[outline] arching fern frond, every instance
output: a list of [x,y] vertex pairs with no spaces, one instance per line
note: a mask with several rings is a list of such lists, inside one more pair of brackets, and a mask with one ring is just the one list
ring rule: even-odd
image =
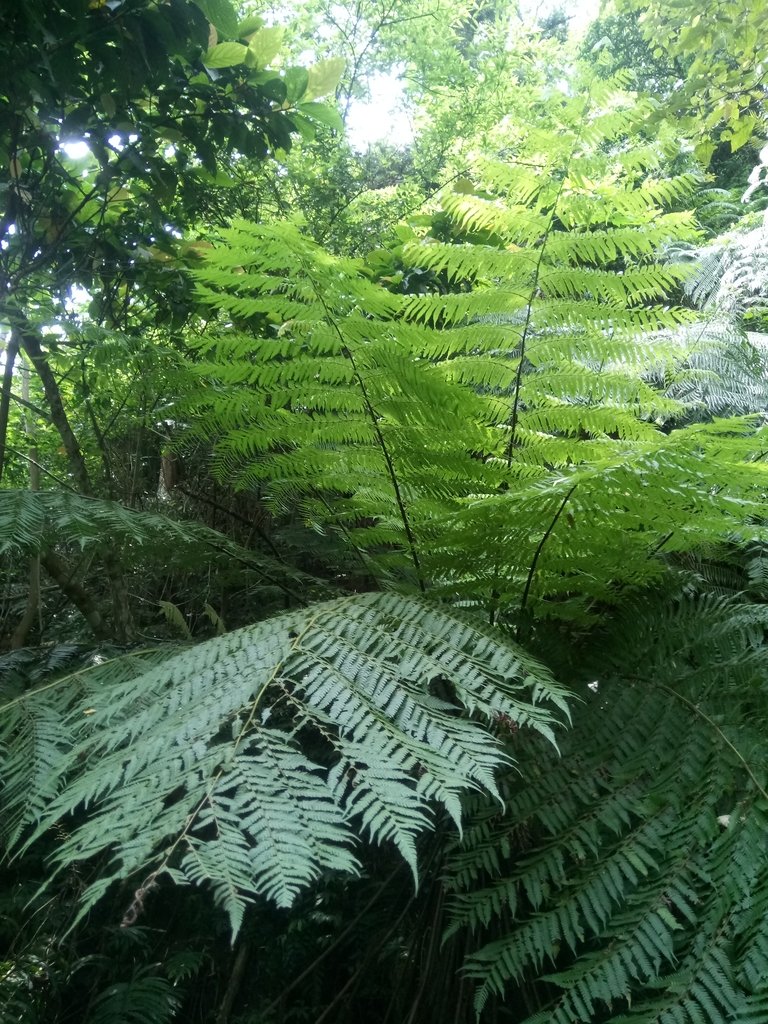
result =
[[764,215],[760,223],[755,223],[755,217],[750,215],[728,232],[703,247],[685,249],[682,255],[693,263],[687,282],[687,289],[692,299],[700,309],[715,309],[724,313],[738,314],[763,309],[768,305],[768,235]]
[[59,548],[80,552],[103,547],[105,537],[109,538],[112,556],[134,566],[145,558],[150,559],[160,551],[166,565],[175,564],[188,569],[196,565],[226,564],[233,559],[250,569],[268,585],[286,590],[311,587],[311,593],[320,596],[325,588],[310,575],[269,555],[244,547],[218,531],[202,524],[158,512],[130,509],[115,501],[90,497],[67,491],[35,491],[20,489],[0,490],[0,555],[17,558],[20,553],[37,553]]
[[[431,826],[437,805],[461,828],[461,794],[471,789],[497,795],[495,772],[511,760],[492,732],[499,715],[554,741],[555,713],[566,712],[565,693],[539,663],[483,626],[431,604],[395,595],[367,594],[318,605],[213,639],[140,671],[136,659],[95,668],[76,681],[19,696],[1,708],[7,762],[2,773],[14,835],[27,822],[37,835],[82,807],[88,816],[56,850],[59,867],[108,851],[112,864],[85,898],[86,908],[115,880],[148,877],[143,890],[166,872],[178,882],[208,883],[237,931],[247,902],[260,894],[288,907],[300,891],[328,870],[355,872],[357,837],[393,842],[417,877],[416,838]],[[54,693],[62,703],[53,722],[48,712]],[[26,769],[33,753],[36,770]]]
[[181,998],[171,982],[145,968],[135,970],[134,975],[127,981],[115,982],[94,997],[92,1010],[88,1018],[89,1024],[171,1024],[181,1004]]
[[765,843],[768,750],[762,730],[768,694],[764,639],[768,618],[764,607],[711,598],[627,609],[594,658],[595,678],[586,686],[559,763],[543,762],[538,744],[521,737],[518,751],[526,786],[507,779],[506,811],[482,806],[446,868],[447,885],[454,891],[450,932],[472,930],[476,949],[467,960],[467,971],[478,983],[477,1011],[511,985],[525,986],[536,1007],[526,1024],[577,1024],[596,1019],[618,1023],[752,1021],[764,1002],[768,972],[768,932],[763,908],[768,904],[768,854]]
[[[118,686],[154,665],[159,665],[178,650],[170,645],[155,649],[128,653],[102,648],[95,652],[86,652],[84,657],[76,650],[67,653],[55,650],[45,660],[38,651],[9,651],[0,661],[0,757],[3,767],[2,773],[0,833],[4,846],[11,846],[17,841],[25,826],[44,814],[61,784],[63,766],[96,702],[101,699],[104,687]],[[78,668],[66,663],[74,660]]]
[[667,332],[666,336],[677,350],[676,357],[649,369],[646,375],[650,383],[664,389],[669,397],[683,403],[686,420],[706,420],[714,416],[735,416],[766,411],[768,407],[768,351],[757,335],[745,335],[742,325],[732,317],[715,314],[709,316],[703,323],[679,327],[674,333]]

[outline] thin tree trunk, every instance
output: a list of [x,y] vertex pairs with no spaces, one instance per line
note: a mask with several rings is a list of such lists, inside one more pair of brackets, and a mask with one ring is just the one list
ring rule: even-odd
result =
[[[40,556],[36,553],[30,558],[28,592],[25,610],[12,635],[10,645],[12,649],[18,649],[25,645],[29,632],[40,612]],[[40,489],[40,476],[39,455],[36,443],[36,428],[33,415],[27,407],[24,417],[24,424],[29,446],[29,490],[35,492]],[[30,399],[29,384],[29,367],[23,363],[21,368],[22,388],[22,397],[28,404]]]
[[0,481],[2,478],[5,462],[5,457],[12,383],[14,367],[19,349],[19,341],[17,332],[13,329],[5,349],[5,362],[2,385],[0,393]]
[[[70,471],[81,494],[90,496],[94,493],[84,456],[67,416],[59,386],[48,359],[41,346],[39,336],[29,324],[18,328],[21,348],[34,367],[41,381],[49,409],[51,420],[58,433],[68,460]],[[133,637],[135,629],[126,586],[118,560],[106,546],[101,555],[111,591],[115,639],[125,643]],[[71,588],[68,594],[81,612],[91,620],[83,610],[82,596],[75,600]],[[99,634],[105,635],[103,619],[99,613]]]
[[21,348],[31,361],[41,381],[53,424],[58,432],[68,459],[70,471],[81,493],[87,495],[93,494],[84,456],[67,417],[58,383],[48,360],[42,349],[37,335],[31,328],[20,331]]
[[243,942],[237,953],[224,995],[216,1019],[216,1024],[227,1024],[241,986],[243,976],[250,952],[249,943]]
[[97,638],[106,639],[109,635],[109,631],[95,601],[82,585],[73,579],[66,563],[55,552],[50,551],[40,554],[41,565],[66,597],[71,601],[86,620]]

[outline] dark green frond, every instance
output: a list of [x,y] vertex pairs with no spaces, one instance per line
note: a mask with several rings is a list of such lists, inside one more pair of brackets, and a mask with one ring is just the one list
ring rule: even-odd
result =
[[39,834],[81,807],[89,815],[56,850],[61,867],[109,850],[113,866],[86,898],[86,907],[113,879],[168,873],[177,881],[208,882],[237,932],[246,902],[261,893],[284,907],[326,870],[354,872],[356,836],[392,841],[417,875],[416,838],[431,825],[437,804],[461,827],[460,795],[470,789],[497,795],[495,773],[511,759],[491,733],[499,715],[554,741],[555,712],[566,711],[565,694],[543,667],[485,627],[431,604],[400,596],[368,594],[319,605],[216,638],[138,672],[135,658],[94,668],[80,677],[14,698],[1,711],[7,747],[3,778],[10,791],[11,829],[15,836],[26,822]]
[[[471,928],[480,946],[467,960],[467,973],[478,981],[477,1010],[512,983],[531,985],[541,1009],[528,1018],[529,1024],[577,1024],[596,1019],[619,1022],[751,1020],[763,998],[768,959],[764,907],[768,898],[768,852],[765,845],[767,751],[760,724],[766,709],[765,631],[768,617],[761,606],[706,599],[627,613],[604,644],[558,764],[543,763],[537,743],[521,738],[519,757],[540,770],[524,771],[525,785],[509,780],[505,813],[482,807],[447,869],[447,883],[454,890],[451,932]],[[504,934],[482,944],[489,930]]]

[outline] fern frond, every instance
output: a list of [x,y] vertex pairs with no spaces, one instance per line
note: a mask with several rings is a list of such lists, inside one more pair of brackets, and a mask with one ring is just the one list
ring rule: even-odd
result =
[[170,1024],[180,1007],[181,999],[171,983],[165,978],[154,975],[146,968],[137,970],[129,981],[113,983],[95,997],[91,1012],[88,1017],[89,1024]]
[[[9,847],[16,842],[26,825],[42,815],[60,789],[70,752],[82,727],[95,711],[95,704],[101,699],[102,687],[119,686],[149,666],[161,664],[176,651],[173,647],[161,647],[157,649],[126,654],[101,650],[87,656],[77,669],[62,676],[60,656],[50,660],[48,672],[38,656],[30,663],[32,652],[8,652],[0,664],[0,756],[3,765],[1,794],[2,806],[0,834]],[[76,652],[70,652],[67,661],[78,660]],[[14,667],[23,658],[20,671]],[[27,690],[30,682],[37,685]]]
[[[757,513],[765,475],[752,458],[760,449],[758,420],[734,422],[728,433],[712,419],[762,409],[761,359],[736,331],[669,302],[690,274],[690,262],[672,260],[669,253],[700,239],[693,215],[678,210],[700,183],[694,173],[663,178],[665,141],[654,156],[636,132],[646,114],[614,84],[590,97],[563,97],[550,115],[562,132],[527,126],[511,161],[479,159],[467,180],[443,196],[438,239],[423,229],[401,248],[405,265],[430,271],[442,284],[430,293],[401,295],[376,287],[365,264],[333,258],[291,225],[238,225],[207,253],[195,273],[204,297],[222,316],[214,331],[201,341],[201,391],[188,404],[193,433],[212,445],[218,476],[244,489],[260,489],[277,516],[299,509],[308,527],[342,534],[382,579],[408,581],[516,618],[523,595],[547,615],[583,621],[617,599],[622,587],[648,586],[665,570],[656,549],[688,551],[742,534],[745,514]],[[566,492],[569,506],[538,555],[539,544]]]
[[[137,674],[135,665],[92,669],[75,688],[61,686],[54,692],[62,703],[55,723],[39,716],[52,691],[22,695],[1,709],[10,758],[2,773],[10,790],[14,835],[25,822],[38,834],[82,806],[88,816],[56,850],[59,867],[109,850],[113,865],[87,899],[96,899],[110,882],[143,873],[155,878],[166,870],[178,881],[207,882],[237,931],[247,901],[261,894],[286,907],[325,870],[355,872],[357,864],[352,848],[358,834],[394,843],[417,877],[416,838],[432,824],[435,806],[442,806],[460,826],[460,795],[469,789],[497,795],[495,772],[510,761],[502,745],[490,734],[499,714],[554,741],[555,714],[567,711],[565,693],[541,665],[488,629],[434,605],[395,595],[368,594],[319,605],[216,638]],[[38,715],[38,771],[28,771],[24,754],[33,742],[22,735],[30,716]]]
[[768,795],[765,786],[768,749],[759,729],[744,724],[749,713],[762,722],[767,690],[764,638],[768,618],[764,608],[711,597],[644,610],[629,609],[606,639],[559,764],[544,765],[535,740],[519,757],[540,769],[522,786],[508,777],[505,813],[480,805],[446,869],[446,884],[454,891],[450,934],[470,928],[481,944],[467,959],[467,973],[478,981],[477,1012],[511,982],[532,986],[541,1009],[527,1018],[527,1024],[581,1024],[598,1016],[614,1024],[687,1020],[750,1020],[763,999],[768,956],[762,908],[768,898],[768,856],[764,842]]
[[324,586],[308,574],[264,553],[245,548],[225,535],[200,523],[176,518],[162,513],[130,509],[114,501],[87,497],[73,492],[6,489],[0,492],[0,555],[13,556],[21,552],[38,553],[58,547],[78,551],[103,548],[105,536],[110,538],[114,556],[126,560],[133,567],[143,559],[152,557],[160,550],[166,563],[189,568],[196,565],[227,564],[233,559],[251,569],[266,585],[280,589],[311,587],[315,594],[321,594]]
[[768,233],[765,222],[755,225],[754,217],[747,217],[731,231],[705,246],[698,248],[689,248],[684,255],[694,263],[687,284],[690,296],[699,308],[706,309],[712,308],[725,313],[738,314],[753,309],[765,308],[768,303]]

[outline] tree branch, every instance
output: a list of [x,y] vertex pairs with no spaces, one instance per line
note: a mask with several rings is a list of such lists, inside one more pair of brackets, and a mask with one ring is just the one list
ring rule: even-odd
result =
[[108,631],[96,603],[83,586],[74,580],[65,562],[55,552],[49,551],[41,553],[40,558],[41,565],[66,597],[71,601],[86,620],[97,638],[105,640],[108,636]]
[[15,364],[19,349],[19,340],[17,331],[12,328],[10,337],[5,350],[5,362],[2,385],[0,393],[0,481],[2,479],[5,462],[6,445],[13,374]]

